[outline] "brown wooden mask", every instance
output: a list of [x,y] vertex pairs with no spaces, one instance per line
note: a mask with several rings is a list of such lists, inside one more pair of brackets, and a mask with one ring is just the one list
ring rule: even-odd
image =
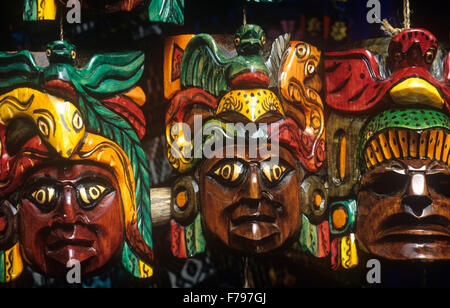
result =
[[450,219],[450,202],[448,190],[450,171],[447,163],[437,162],[429,159],[419,160],[406,159],[408,160],[395,160],[381,165],[364,175],[361,182],[362,188],[359,192],[359,213],[357,223],[357,236],[371,253],[388,259],[401,260],[417,259],[436,260],[450,259],[449,231],[448,227]]
[[[324,186],[322,181],[313,178],[313,174],[318,173],[325,159],[325,137],[323,106],[320,96],[321,84],[317,71],[321,53],[311,45],[300,42],[289,42],[289,35],[281,36],[274,42],[268,58],[263,57],[266,40],[265,33],[259,26],[247,24],[238,29],[234,37],[234,51],[224,36],[213,37],[206,34],[168,38],[166,46],[165,75],[165,96],[170,102],[166,118],[166,133],[169,163],[182,175],[172,189],[172,218],[171,229],[172,251],[175,256],[185,258],[204,251],[205,243],[219,244],[241,255],[265,254],[288,246],[298,239],[302,225],[302,214],[322,216],[326,208],[326,191],[319,199],[318,194]],[[211,158],[203,155],[209,139],[217,134],[204,132],[210,124],[229,138],[243,138],[247,141],[243,144],[222,144],[214,149],[225,154]],[[259,127],[255,134],[236,129],[228,129],[228,124],[251,124]],[[263,153],[260,148],[279,144],[279,153]],[[317,208],[308,208],[310,200],[318,199]],[[259,147],[251,146],[248,141],[253,138],[258,140]],[[195,126],[194,116],[203,121]],[[255,150],[257,155],[250,155],[249,150]],[[279,160],[274,164],[270,164],[269,160]],[[310,173],[308,178],[304,180],[306,171]],[[262,124],[266,125],[267,129],[260,129]],[[262,143],[260,137],[267,138]]]
[[[447,258],[446,227],[448,216],[445,209],[447,196],[438,186],[445,185],[450,144],[447,138],[448,126],[448,51],[437,47],[436,37],[424,29],[409,29],[401,32],[390,40],[382,40],[361,42],[358,49],[327,53],[324,58],[324,86],[325,100],[329,108],[327,123],[327,159],[330,201],[334,201],[330,210],[331,250],[332,269],[337,269],[341,265],[348,269],[359,264],[356,256],[350,267],[345,265],[344,254],[349,246],[343,247],[345,237],[353,239],[354,255],[357,255],[356,244],[366,252],[384,258],[396,260],[442,260]],[[343,200],[355,205],[348,208],[332,206]]]
[[19,235],[24,258],[39,271],[52,276],[56,276],[63,273],[69,261],[74,260],[80,261],[82,273],[90,273],[101,268],[119,252],[123,244],[124,236],[124,225],[121,200],[116,179],[108,169],[100,166],[81,164],[64,164],[41,168],[28,178],[21,196],[21,208],[19,222],[20,228]]
[[206,160],[202,165],[200,172],[200,192],[201,212],[206,229],[211,235],[233,250],[246,254],[251,253],[259,254],[268,252],[281,247],[292,239],[299,230],[300,224],[301,203],[299,186],[301,182],[300,173],[293,155],[286,149],[280,146],[279,157],[258,154],[257,159],[250,159],[247,150],[245,155],[229,159],[214,158]]
[[429,110],[389,110],[374,118],[363,132],[364,140],[361,147],[361,156],[364,166],[358,196],[359,204],[356,235],[370,253],[389,259],[400,260],[422,259],[427,260],[441,260],[450,258],[449,232],[448,227],[450,220],[449,198],[448,187],[450,171],[448,164],[448,155],[450,148],[450,136],[448,132],[448,116],[442,113]]

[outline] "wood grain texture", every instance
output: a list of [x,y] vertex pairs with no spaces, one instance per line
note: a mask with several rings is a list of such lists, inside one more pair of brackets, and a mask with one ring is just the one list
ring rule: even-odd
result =
[[150,191],[151,208],[152,218],[152,222],[154,226],[160,226],[169,223],[171,217],[170,213],[171,199],[171,188],[167,187],[161,188],[152,188]]

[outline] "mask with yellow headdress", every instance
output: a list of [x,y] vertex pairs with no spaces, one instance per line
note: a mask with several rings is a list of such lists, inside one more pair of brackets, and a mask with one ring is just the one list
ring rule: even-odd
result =
[[139,107],[145,103],[145,94],[137,84],[142,75],[144,55],[140,52],[102,54],[94,56],[84,68],[78,69],[75,65],[77,61],[77,52],[74,46],[64,41],[56,41],[47,46],[46,57],[36,56],[27,51],[0,54],[1,71],[7,72],[1,80],[0,111],[1,155],[0,186],[2,228],[0,232],[0,282],[9,282],[21,275],[24,264],[45,275],[58,277],[66,274],[68,263],[80,262],[82,274],[93,274],[101,271],[114,260],[121,259],[124,266],[133,276],[143,278],[152,276],[153,245],[151,234],[150,193],[148,166],[140,141],[145,133],[145,119]]
[[[279,37],[274,43],[269,57],[263,57],[266,40],[265,32],[258,26],[247,24],[239,28],[232,40],[222,37],[216,39],[206,34],[177,36],[167,39],[165,50],[165,97],[171,101],[166,116],[166,134],[169,162],[180,175],[172,188],[171,225],[172,252],[176,257],[185,258],[204,252],[206,245],[220,245],[241,255],[261,255],[288,247],[299,238],[306,216],[321,216],[326,206],[326,191],[323,180],[317,176],[325,159],[323,106],[320,97],[321,81],[317,74],[320,52],[311,45],[301,42],[290,42],[288,35]],[[326,255],[326,247],[317,254]],[[320,237],[322,246],[327,239]],[[312,200],[318,204],[313,209]],[[302,239],[306,250],[308,244]]]

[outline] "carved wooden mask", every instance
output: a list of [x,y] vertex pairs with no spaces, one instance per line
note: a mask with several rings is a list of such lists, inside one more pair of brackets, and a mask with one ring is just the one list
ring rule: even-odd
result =
[[288,240],[292,240],[299,230],[300,224],[299,215],[302,211],[301,201],[299,188],[301,180],[299,171],[294,156],[286,149],[280,146],[279,157],[259,154],[257,158],[250,159],[247,150],[245,156],[238,155],[231,159],[208,159],[202,164],[200,172],[200,210],[206,229],[217,239],[230,248],[244,254],[249,253],[259,254],[271,251],[284,245]]
[[[49,276],[61,276],[67,272],[66,263],[73,259],[80,261],[83,274],[95,274],[122,255],[122,264],[136,277],[147,277],[152,275],[152,269],[148,265],[153,259],[152,249],[149,193],[147,164],[140,142],[145,130],[145,120],[139,108],[145,101],[145,94],[136,84],[142,75],[144,58],[143,54],[138,52],[98,55],[94,56],[83,70],[75,68],[76,54],[75,47],[67,42],[57,41],[48,45],[45,55],[39,54],[33,55],[27,51],[0,54],[0,63],[13,71],[1,78],[0,112],[1,160],[0,180],[1,216],[6,223],[0,231],[1,269],[10,268],[8,275],[0,275],[5,283],[18,277],[23,267],[23,261],[37,271]],[[122,66],[127,66],[126,78],[120,78]],[[147,213],[139,212],[137,204]]]
[[[341,215],[336,211],[330,213],[330,227],[339,237],[351,235],[364,250],[381,257],[397,260],[409,260],[413,259],[434,260],[448,259],[447,234],[445,228],[448,218],[446,207],[448,197],[440,185],[446,185],[448,145],[447,134],[448,130],[449,74],[449,57],[447,52],[438,48],[437,40],[429,31],[422,29],[409,29],[400,33],[388,41],[389,46],[377,46],[379,50],[385,49],[387,54],[376,54],[368,49],[357,49],[326,54],[324,63],[325,75],[325,99],[330,108],[327,124],[327,143],[334,146],[327,149],[330,190],[330,198],[355,202],[355,209],[347,208],[346,215]],[[339,251],[344,252],[338,246],[343,240],[332,239],[332,258],[333,268],[338,268]],[[336,232],[342,220],[346,222],[345,232]]]
[[19,224],[19,239],[25,260],[39,271],[54,276],[63,273],[68,261],[74,259],[80,261],[83,274],[98,271],[118,253],[122,247],[124,239],[124,218],[122,214],[122,203],[120,197],[120,192],[116,178],[107,168],[88,164],[63,164],[44,167],[33,173],[23,185],[27,188],[22,191]]
[[[318,94],[322,84],[316,73],[321,53],[310,45],[300,42],[289,42],[289,36],[285,35],[275,41],[268,59],[261,57],[266,40],[264,31],[257,25],[244,25],[236,32],[234,39],[220,38],[220,44],[211,36],[205,34],[168,38],[165,50],[165,94],[170,103],[166,118],[166,131],[169,161],[176,170],[183,174],[173,188],[172,220],[172,252],[179,257],[188,257],[204,251],[205,244],[219,244],[241,255],[269,253],[288,246],[299,238],[302,225],[302,213],[311,212],[308,204],[313,194],[325,189],[320,181],[311,186],[312,178],[305,179],[305,169],[312,174],[319,170],[325,158],[323,105]],[[243,144],[221,145],[214,150],[224,155],[214,157],[194,156],[206,148],[217,135],[210,132],[206,134],[194,126],[194,116],[202,119],[203,129],[212,124],[227,139],[244,138],[247,143]],[[238,129],[228,129],[227,124],[265,124],[266,128],[257,129],[253,137]],[[251,148],[248,142],[256,136],[265,136],[267,142]],[[261,150],[275,145],[279,146],[279,154],[268,153]],[[327,203],[324,198],[319,203],[322,215]],[[301,187],[302,183],[309,183],[304,187],[315,187],[310,191]],[[201,148],[195,144],[195,138],[202,140]],[[249,156],[250,147],[257,155]],[[189,138],[188,131],[194,132]],[[225,153],[234,153],[231,157]]]
[[[449,178],[448,154],[450,149],[448,128],[449,120],[448,116],[442,113],[429,110],[408,109],[410,110],[390,110],[374,118],[369,124],[364,134],[371,137],[364,142],[362,156],[366,166],[361,182],[361,188],[358,194],[359,206],[358,210],[357,233],[359,239],[371,253],[388,259],[401,260],[415,259],[438,260],[450,259],[450,247],[447,242],[450,235],[448,227],[450,217],[448,188]],[[385,120],[390,120],[388,126],[384,126]]]

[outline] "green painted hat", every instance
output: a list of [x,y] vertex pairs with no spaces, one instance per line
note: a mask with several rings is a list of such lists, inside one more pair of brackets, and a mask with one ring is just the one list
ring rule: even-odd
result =
[[450,120],[449,116],[439,111],[424,109],[394,109],[385,111],[373,118],[362,132],[359,147],[359,159],[362,171],[367,171],[384,162],[394,159],[430,159],[442,161],[448,163],[448,159],[450,147]]

